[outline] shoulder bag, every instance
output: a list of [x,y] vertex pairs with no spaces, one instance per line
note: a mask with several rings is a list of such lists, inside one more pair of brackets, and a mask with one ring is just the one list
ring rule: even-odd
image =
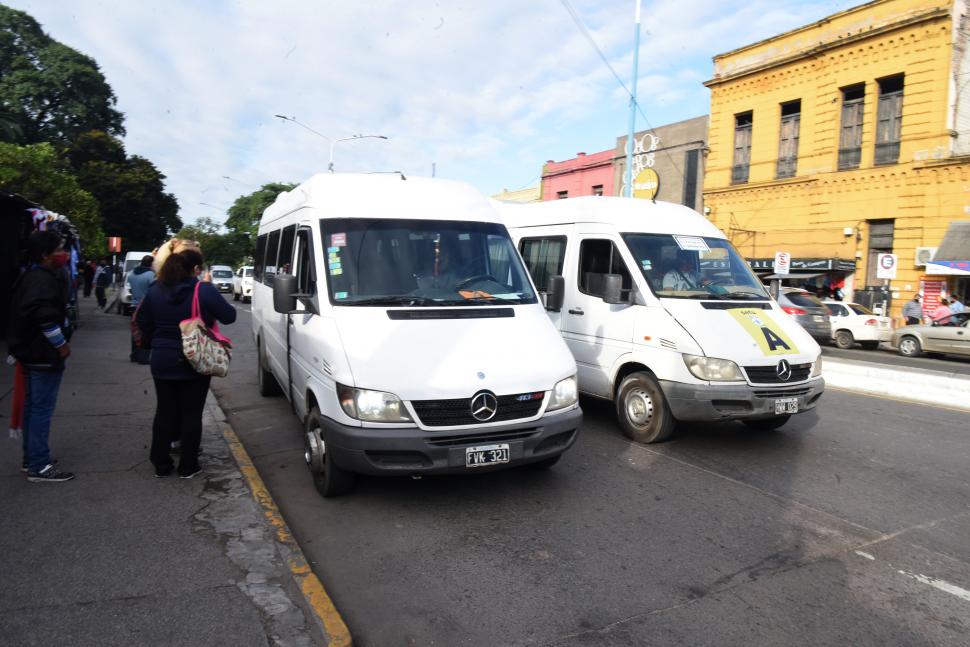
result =
[[207,327],[201,316],[199,300],[199,289],[202,282],[198,282],[195,287],[192,306],[192,314],[190,318],[181,321],[179,325],[181,333],[183,354],[194,370],[202,375],[225,377],[228,373],[231,356],[231,341],[219,332],[217,322],[211,328]]

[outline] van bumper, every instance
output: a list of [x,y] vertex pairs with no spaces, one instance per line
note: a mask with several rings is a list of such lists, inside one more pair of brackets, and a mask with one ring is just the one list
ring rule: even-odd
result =
[[669,381],[661,381],[661,386],[674,417],[680,421],[715,421],[766,418],[775,416],[775,401],[779,399],[798,398],[798,413],[813,409],[824,390],[824,379],[820,377],[798,385],[765,385],[761,386],[741,385],[695,385]]
[[[449,474],[486,472],[536,462],[561,454],[574,443],[582,422],[582,411],[578,406],[573,410],[549,414],[531,422],[483,428],[473,428],[445,431],[425,431],[416,427],[394,428],[350,427],[327,418],[322,419],[322,432],[327,451],[340,468],[357,473],[376,475]],[[510,462],[497,465],[469,468],[465,464],[466,447],[499,444],[508,443]]]

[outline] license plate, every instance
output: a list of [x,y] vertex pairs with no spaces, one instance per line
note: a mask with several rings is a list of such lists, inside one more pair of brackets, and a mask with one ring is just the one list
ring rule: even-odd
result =
[[822,322],[824,321],[824,317],[821,315],[815,315],[814,314],[813,319],[815,322]]
[[509,463],[509,444],[500,444],[472,447],[466,448],[466,467],[470,468],[505,463]]
[[786,398],[784,399],[775,399],[774,404],[775,414],[792,414],[798,412],[798,398]]

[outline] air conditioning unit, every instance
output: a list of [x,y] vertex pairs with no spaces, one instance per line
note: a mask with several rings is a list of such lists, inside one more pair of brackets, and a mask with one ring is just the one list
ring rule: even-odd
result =
[[932,261],[938,249],[937,247],[916,247],[915,252],[915,267],[925,267],[928,262]]

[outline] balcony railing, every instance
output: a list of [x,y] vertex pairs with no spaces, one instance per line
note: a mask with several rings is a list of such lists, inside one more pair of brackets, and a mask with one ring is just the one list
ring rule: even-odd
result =
[[855,148],[844,148],[839,150],[838,159],[838,169],[842,170],[858,168],[861,161],[861,147],[857,147]]
[[787,178],[794,177],[796,173],[797,163],[797,157],[789,157],[785,158],[780,158],[777,160],[776,173],[776,178]]
[[898,162],[900,144],[898,140],[893,142],[877,143],[875,146],[875,164],[890,164]]
[[732,184],[747,183],[749,176],[749,167],[748,163],[743,165],[732,165]]

